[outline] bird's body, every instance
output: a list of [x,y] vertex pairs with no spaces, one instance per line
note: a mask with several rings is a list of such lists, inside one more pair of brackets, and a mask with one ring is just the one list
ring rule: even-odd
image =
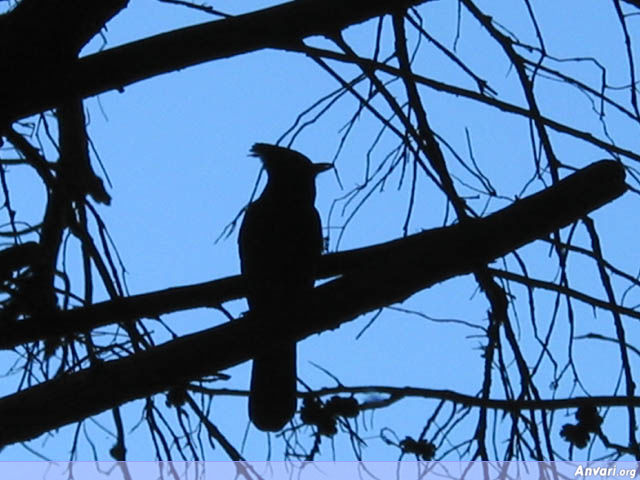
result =
[[[239,247],[242,271],[248,290],[247,298],[252,315],[263,325],[267,325],[273,338],[278,338],[278,332],[285,332],[293,322],[303,321],[313,287],[318,260],[322,252],[323,241],[320,218],[314,206],[316,174],[330,167],[326,164],[313,164],[302,154],[285,148],[264,144],[256,144],[251,151],[262,159],[268,175],[267,185],[259,198],[248,206],[239,234]],[[254,358],[249,401],[249,414],[252,421],[261,430],[278,431],[292,418],[296,408],[296,344],[284,342]]]

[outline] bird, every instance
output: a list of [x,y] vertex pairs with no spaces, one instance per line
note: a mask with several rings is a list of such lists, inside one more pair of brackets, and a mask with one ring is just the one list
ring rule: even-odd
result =
[[[314,205],[316,193],[315,181],[316,175],[334,166],[327,163],[313,163],[304,155],[294,150],[264,143],[255,143],[251,149],[251,155],[260,159],[267,174],[267,182],[261,196],[247,206],[238,236],[241,270],[247,289],[247,300],[252,317],[277,338],[278,332],[286,332],[290,326],[304,319],[313,288],[317,265],[323,250],[323,237],[320,217]],[[296,392],[296,343],[278,343],[253,359],[248,407],[250,421],[261,431],[279,431],[291,420],[297,407]]]

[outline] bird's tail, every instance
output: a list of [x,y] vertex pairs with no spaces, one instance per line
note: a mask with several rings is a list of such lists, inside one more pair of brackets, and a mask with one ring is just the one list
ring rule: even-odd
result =
[[253,361],[249,402],[249,415],[252,422],[259,429],[265,431],[280,431],[293,416],[297,407],[296,394],[296,343],[287,346],[279,347],[257,357]]

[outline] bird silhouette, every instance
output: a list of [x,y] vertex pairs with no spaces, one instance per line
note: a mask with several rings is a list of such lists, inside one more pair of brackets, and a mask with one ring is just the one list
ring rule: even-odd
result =
[[[314,164],[305,156],[295,150],[257,142],[251,149],[253,155],[261,159],[268,176],[267,184],[260,197],[247,207],[238,237],[241,268],[247,287],[247,300],[253,317],[274,332],[285,332],[289,326],[298,321],[303,321],[313,287],[317,264],[323,248],[323,240],[320,217],[314,206],[316,192],[315,179],[317,174],[330,168],[332,164]],[[249,416],[254,426],[264,431],[279,431],[293,416],[296,409],[296,343],[276,342],[273,348],[255,357],[253,361],[249,403]]]

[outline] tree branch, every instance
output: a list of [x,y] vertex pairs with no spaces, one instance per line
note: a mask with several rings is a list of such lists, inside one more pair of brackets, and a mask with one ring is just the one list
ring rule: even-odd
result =
[[0,112],[6,120],[13,120],[52,108],[59,103],[62,97],[74,94],[86,97],[114,89],[120,90],[125,86],[154,76],[217,59],[229,57],[262,49],[296,43],[309,36],[331,33],[384,14],[396,8],[407,7],[423,3],[428,0],[297,0],[285,4],[230,18],[176,30],[127,44],[85,57],[73,64],[71,70],[65,65],[62,70],[54,65],[37,81],[19,70],[13,72],[11,87],[0,94]]
[[[366,312],[401,301],[418,291],[448,278],[469,272],[513,250],[572,222],[622,194],[626,189],[623,166],[613,161],[600,161],[562,180],[554,186],[520,201],[484,219],[474,219],[465,224],[431,230],[419,234],[370,247],[324,256],[321,276],[341,274],[342,276],[315,289],[313,303],[304,322],[285,325],[266,325],[247,316],[242,319],[171,341],[149,350],[45,382],[26,390],[0,399],[0,415],[3,427],[0,431],[0,445],[26,440],[50,430],[82,419],[121,404],[166,390],[172,386],[200,378],[241,363],[279,342],[299,341],[313,334],[336,328]],[[237,277],[217,281],[227,296],[241,280]],[[186,299],[190,287],[175,290]],[[215,298],[206,304],[218,303],[221,298]],[[148,294],[159,300],[160,293]],[[87,330],[88,317],[81,327]],[[111,321],[126,320],[112,317]]]
[[[356,315],[403,300],[418,291],[452,277],[467,273],[578,219],[622,194],[626,190],[623,166],[613,161],[599,161],[567,177],[555,185],[482,219],[470,219],[465,226],[457,225],[435,229],[376,245],[325,255],[321,259],[318,278],[344,276],[325,285],[337,285],[354,295],[355,282],[363,289],[357,296],[358,311],[354,311]],[[214,307],[231,300],[243,297],[245,292],[241,276],[233,276],[199,284],[174,288],[101,302],[88,306],[0,326],[0,349],[8,349],[24,343],[81,332],[109,324],[202,307]],[[381,275],[394,278],[393,285],[376,285]],[[343,307],[336,297],[329,303],[335,303],[338,310]],[[365,292],[366,289],[382,290],[374,295]]]

